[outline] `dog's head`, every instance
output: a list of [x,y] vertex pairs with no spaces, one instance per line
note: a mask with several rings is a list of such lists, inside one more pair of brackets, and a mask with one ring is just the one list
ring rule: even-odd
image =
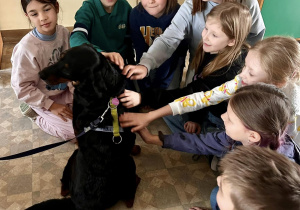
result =
[[58,62],[42,70],[39,74],[41,79],[45,80],[47,84],[54,85],[68,81],[79,81],[79,86],[84,84],[91,83],[93,86],[96,93],[101,95],[105,92],[112,96],[116,96],[122,92],[124,88],[125,84],[125,78],[120,72],[119,68],[117,66],[110,64],[107,60],[102,54],[97,52],[91,45],[84,44],[80,46],[72,48],[64,52]]
[[76,47],[72,48],[62,53],[60,58],[58,62],[44,69],[39,73],[40,77],[44,80],[50,85],[55,85],[67,81],[78,81],[82,79],[82,76],[88,73],[90,69],[94,69],[100,62],[100,60],[96,50],[92,47],[88,45],[83,45]]

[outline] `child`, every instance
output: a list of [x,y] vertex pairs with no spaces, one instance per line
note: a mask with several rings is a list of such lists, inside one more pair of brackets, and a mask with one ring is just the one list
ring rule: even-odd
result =
[[[134,132],[148,125],[153,120],[165,116],[173,114],[174,115],[195,111],[211,105],[217,104],[224,100],[228,99],[240,87],[257,83],[262,82],[273,84],[281,88],[286,94],[294,107],[296,119],[292,121],[287,132],[300,145],[300,137],[299,133],[300,129],[300,91],[299,87],[300,65],[300,46],[294,38],[279,36],[267,38],[259,42],[252,48],[250,50],[246,58],[244,67],[242,73],[230,81],[209,91],[196,93],[181,98],[181,100],[177,100],[162,108],[145,114],[137,113],[127,113],[120,118],[121,124],[123,126],[136,126],[131,130]],[[185,101],[194,101],[194,106],[184,106]],[[139,101],[134,103],[139,104]]]
[[[130,15],[130,30],[133,44],[136,54],[136,62],[139,62],[143,53],[147,51],[155,39],[163,33],[170,24],[173,18],[180,7],[176,0],[142,0],[132,11]],[[139,86],[140,91],[144,91],[147,88],[154,88],[171,89],[178,88],[180,84],[183,70],[185,62],[185,58],[187,50],[187,43],[183,40],[171,57],[167,60],[158,68],[153,71],[151,71],[149,77],[145,78],[141,81],[137,81]]]
[[76,22],[70,38],[70,43],[71,47],[79,46],[85,43],[89,43],[93,45],[97,51],[102,53],[106,57],[123,69],[125,60],[125,64],[134,64],[134,54],[129,33],[129,24],[128,24],[131,7],[126,0],[85,0],[81,7],[76,13],[75,18]]
[[261,147],[267,147],[273,150],[277,150],[281,153],[300,164],[297,154],[294,150],[295,145],[286,135],[286,131],[289,121],[293,115],[292,108],[290,102],[280,90],[274,86],[261,83],[243,87],[237,90],[235,94],[230,99],[228,105],[227,112],[222,115],[222,119],[225,125],[225,131],[195,135],[187,133],[177,133],[169,135],[162,135],[160,132],[159,136],[151,135],[146,128],[139,131],[139,133],[145,142],[151,144],[155,144],[163,147],[185,152],[202,155],[213,155],[222,156],[238,145],[257,145]]
[[[145,105],[150,105],[154,108],[157,108],[182,96],[196,92],[208,90],[225,82],[235,77],[244,64],[244,60],[246,52],[247,46],[245,46],[245,41],[251,26],[251,16],[247,7],[239,3],[225,2],[213,8],[206,18],[207,18],[206,26],[202,33],[203,39],[200,43],[195,57],[193,61],[194,67],[200,73],[195,76],[195,80],[186,87],[182,89],[170,90],[156,90],[148,89],[142,97]],[[184,132],[184,124],[183,120],[176,117],[168,118],[164,118],[170,129],[174,132],[180,131]],[[220,118],[220,115],[226,111],[226,101],[216,107],[209,108],[209,111],[213,112],[214,116]],[[130,96],[128,96],[129,92],[120,95],[120,100],[126,106]],[[204,115],[202,112],[201,115],[197,120],[203,119]]]
[[[142,79],[153,69],[158,67],[170,57],[183,39],[189,40],[188,41],[190,56],[190,65],[194,57],[197,48],[202,37],[201,34],[206,22],[205,17],[213,7],[223,2],[235,2],[242,3],[249,8],[252,18],[252,27],[247,40],[252,45],[263,38],[265,28],[257,0],[186,0],[182,5],[173,19],[171,24],[164,32],[161,36],[157,38],[153,44],[141,59],[139,65],[135,66],[128,65],[124,68],[123,73],[127,78],[134,79]],[[190,83],[194,75],[194,71],[189,64],[186,80],[186,84]]]
[[[299,166],[276,152],[269,149],[257,147],[238,147],[233,151],[226,155],[220,162],[220,169],[221,175],[217,177],[217,182],[220,189],[211,199],[217,201],[218,209],[215,204],[212,209],[231,210],[243,210],[247,209],[256,210],[264,209],[281,210],[289,209],[290,210],[298,210],[300,207],[300,170]],[[191,210],[200,209],[195,207],[190,209]]]
[[44,68],[57,62],[61,53],[69,48],[69,31],[65,28],[57,24],[57,15],[59,11],[59,5],[57,0],[21,0],[23,10],[30,21],[35,27],[32,31],[25,35],[19,43],[15,47],[12,54],[12,69],[11,84],[19,100],[23,102],[20,107],[23,115],[30,117],[32,121],[36,123],[42,130],[51,135],[64,139],[69,139],[74,138],[74,133],[72,123],[72,107],[73,95],[66,82],[55,86],[50,86],[40,79],[38,73]]

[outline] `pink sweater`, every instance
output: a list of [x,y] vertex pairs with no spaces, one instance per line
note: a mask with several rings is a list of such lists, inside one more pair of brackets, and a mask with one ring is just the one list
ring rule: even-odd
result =
[[55,40],[51,41],[42,41],[33,35],[32,31],[25,35],[19,43],[15,47],[13,51],[11,60],[12,64],[12,68],[11,85],[15,92],[18,99],[25,102],[31,106],[39,108],[44,108],[48,110],[53,103],[52,96],[57,96],[65,91],[69,91],[69,89],[63,90],[52,90],[50,91],[46,89],[46,83],[42,80],[40,78],[38,74],[42,69],[57,62],[60,57],[61,52],[69,49],[69,31],[65,28],[63,26],[57,25],[56,29],[57,35]]

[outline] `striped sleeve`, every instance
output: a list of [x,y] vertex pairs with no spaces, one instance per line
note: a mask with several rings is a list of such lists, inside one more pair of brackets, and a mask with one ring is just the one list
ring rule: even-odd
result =
[[89,32],[87,26],[81,23],[75,23],[74,28],[71,34],[71,36],[76,32],[82,32],[85,36],[87,40],[88,38],[88,34]]
[[94,18],[92,10],[93,10],[92,7],[88,1],[84,1],[82,6],[76,13],[75,18],[76,22],[73,30],[70,37],[70,46],[72,47],[79,46],[86,43],[87,44],[91,44],[98,52],[102,52],[104,50],[102,50],[97,46],[90,43],[89,36],[91,26]]

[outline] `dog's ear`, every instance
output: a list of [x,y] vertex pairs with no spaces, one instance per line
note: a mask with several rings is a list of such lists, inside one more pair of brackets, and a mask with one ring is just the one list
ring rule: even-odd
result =
[[87,75],[91,74],[90,70],[92,70],[99,65],[100,60],[97,51],[90,45],[85,44],[69,49],[60,60],[63,63],[62,72],[63,75],[69,78],[73,81],[77,81],[77,80],[81,81],[85,79]]
[[93,86],[96,93],[99,97],[102,97],[104,92],[105,92],[108,90],[106,84],[105,77],[107,69],[108,71],[107,67],[106,60],[104,56],[102,58],[102,54],[99,53],[99,58],[100,60],[98,65],[94,66],[92,70],[92,74],[89,76],[94,77],[90,80],[93,82]]
[[92,80],[95,91],[100,97],[104,94],[112,96],[116,96],[121,93],[125,86],[125,78],[121,73],[117,66],[112,65],[101,53],[98,53],[99,55],[100,64],[92,70],[93,72],[92,76],[93,76]]
[[107,95],[112,95],[116,94],[116,86],[119,86],[120,80],[120,72],[114,68],[112,66],[106,58],[100,53],[99,52],[100,64],[92,70],[93,72],[93,77],[92,79],[94,88],[96,93],[101,97],[104,93]]

